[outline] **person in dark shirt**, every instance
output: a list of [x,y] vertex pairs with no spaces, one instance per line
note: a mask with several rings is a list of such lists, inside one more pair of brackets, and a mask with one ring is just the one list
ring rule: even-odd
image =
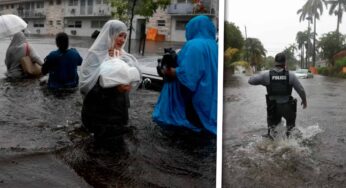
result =
[[295,75],[295,74],[287,70],[286,69],[286,58],[284,53],[278,53],[275,57],[275,67],[269,71],[264,72],[253,76],[249,79],[248,83],[252,85],[264,85],[267,89],[266,101],[267,105],[267,114],[268,132],[267,136],[270,138],[274,138],[276,134],[275,128],[281,121],[282,117],[284,117],[286,121],[287,132],[286,133],[287,137],[289,137],[291,131],[295,126],[296,115],[297,107],[297,100],[292,97],[292,88],[298,93],[302,101],[301,104],[304,110],[307,106],[307,102],[305,90]]
[[72,48],[68,49],[69,45],[69,39],[67,34],[63,32],[56,34],[56,44],[58,49],[49,53],[49,55],[45,58],[44,63],[42,67],[42,74],[44,75],[49,73],[48,88],[53,90],[57,89],[76,88],[79,82],[79,77],[77,71],[77,66],[81,65],[83,60],[76,49]]

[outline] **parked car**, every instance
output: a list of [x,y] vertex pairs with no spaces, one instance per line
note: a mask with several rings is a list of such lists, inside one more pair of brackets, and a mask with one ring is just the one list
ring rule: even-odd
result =
[[163,75],[159,75],[158,70],[157,72],[157,67],[160,66],[160,68],[169,67],[176,67],[177,65],[177,54],[180,50],[180,48],[176,49],[174,49],[170,47],[171,48],[164,48],[164,54],[161,56],[153,56],[149,57],[141,58],[138,59],[139,67],[141,71],[142,75],[142,82],[140,86],[148,89],[152,89],[156,90],[161,91],[164,81]]
[[299,78],[303,78],[305,79],[309,78],[313,78],[313,75],[310,70],[306,69],[298,69],[295,71],[295,75]]
[[141,69],[142,77],[142,82],[140,87],[148,89],[152,89],[155,90],[160,91],[163,85],[163,79],[162,77],[158,75],[156,67],[158,64],[158,59],[163,57],[159,56],[153,56],[151,57],[139,58],[138,60],[140,71]]

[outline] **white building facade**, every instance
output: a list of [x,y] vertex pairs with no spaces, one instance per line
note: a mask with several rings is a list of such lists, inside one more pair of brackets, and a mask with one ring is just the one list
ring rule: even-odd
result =
[[[85,36],[90,37],[96,30],[100,31],[105,22],[112,19],[112,9],[107,0],[0,0],[0,14],[14,14],[23,18],[28,24],[28,29],[31,34],[48,35],[54,35],[59,32],[64,32],[71,36]],[[169,41],[185,41],[185,26],[189,19],[199,14],[207,15],[212,18],[215,24],[217,24],[218,14],[218,0],[200,0],[200,3],[194,3],[197,1],[191,0],[172,0],[170,5],[165,10],[159,9],[151,18],[147,19],[141,16],[136,15],[133,20],[133,26],[132,39],[139,39],[150,29],[155,29],[162,40]]]

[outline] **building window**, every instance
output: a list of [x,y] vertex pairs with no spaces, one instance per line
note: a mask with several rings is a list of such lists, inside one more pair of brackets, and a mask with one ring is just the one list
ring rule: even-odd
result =
[[101,0],[96,0],[96,4],[101,4]]
[[176,23],[176,30],[185,30],[185,27],[188,21],[186,20],[177,20]]
[[54,4],[53,0],[50,0],[49,3],[49,5],[54,5]]
[[61,20],[56,20],[56,25],[61,25]]
[[157,20],[157,26],[165,26],[165,20]]
[[52,26],[53,26],[53,21],[51,20],[49,20],[49,25]]
[[14,4],[11,4],[11,9],[14,9]]
[[36,8],[44,8],[44,3],[42,2],[36,2]]
[[34,27],[44,27],[44,23],[42,22],[34,22]]
[[82,22],[80,21],[69,20],[67,24],[68,27],[71,28],[81,28],[82,26]]
[[106,22],[107,21],[95,20],[91,22],[91,28],[102,28],[103,26]]
[[80,21],[76,21],[75,24],[76,29],[77,28],[81,28],[82,26],[82,22]]
[[56,3],[58,5],[62,4],[61,3],[61,0],[57,0]]
[[88,13],[89,15],[93,13],[93,1],[92,0],[88,0],[87,3],[88,7],[87,11],[87,15]]
[[78,4],[78,0],[69,0],[69,1],[68,5],[71,6],[77,6]]
[[74,21],[69,20],[67,23],[67,27],[70,28],[74,28],[75,26],[75,25]]

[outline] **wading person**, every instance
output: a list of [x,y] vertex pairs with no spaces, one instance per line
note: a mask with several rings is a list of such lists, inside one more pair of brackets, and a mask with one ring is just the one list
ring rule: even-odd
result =
[[248,82],[252,85],[264,85],[267,89],[266,101],[267,105],[267,111],[268,137],[272,138],[276,135],[275,128],[281,121],[282,117],[285,118],[287,131],[286,132],[287,137],[289,137],[291,131],[295,126],[296,115],[297,105],[297,99],[295,99],[291,96],[292,92],[292,87],[298,93],[302,101],[301,104],[304,110],[307,106],[306,95],[303,87],[295,75],[287,70],[286,69],[286,56],[282,53],[280,53],[275,56],[275,67],[269,71],[250,77]]
[[7,70],[6,75],[7,77],[11,79],[15,79],[30,78],[30,77],[31,76],[24,72],[23,67],[22,69],[21,61],[24,56],[29,56],[32,62],[42,65],[43,63],[41,59],[36,53],[34,49],[32,47],[27,41],[23,32],[19,32],[14,35],[8,48],[6,52],[5,62]]
[[77,88],[79,81],[79,77],[77,71],[77,66],[80,66],[82,62],[82,58],[79,54],[77,50],[73,48],[68,49],[69,43],[69,39],[67,34],[62,32],[56,35],[56,44],[58,49],[49,53],[49,55],[45,58],[44,63],[42,67],[42,75],[49,73],[48,88],[53,90],[71,88]]
[[217,81],[218,59],[218,49],[216,41],[216,28],[208,16],[197,16],[189,21],[186,27],[186,42],[177,55],[177,68],[169,67],[160,71],[168,78],[165,82],[153,113],[153,120],[160,125],[166,126],[185,127],[197,132],[204,131],[216,136],[217,114]]
[[85,59],[81,67],[80,80],[80,90],[84,98],[82,110],[82,120],[84,127],[94,134],[95,139],[97,143],[108,143],[121,142],[122,134],[124,127],[127,123],[129,118],[128,114],[129,102],[129,98],[128,94],[131,89],[131,84],[120,84],[106,87],[102,85],[101,79],[102,73],[102,65],[108,59],[115,56],[123,62],[135,67],[137,62],[136,58],[123,50],[127,37],[127,27],[123,22],[116,20],[109,20],[103,27],[100,33],[95,41],[88,51]]

